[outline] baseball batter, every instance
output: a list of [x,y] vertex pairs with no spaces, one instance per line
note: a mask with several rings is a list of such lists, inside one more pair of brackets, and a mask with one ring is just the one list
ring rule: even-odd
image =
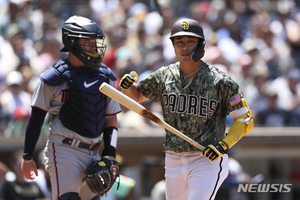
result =
[[[45,119],[46,113],[50,114],[51,121],[50,126],[50,136],[45,148],[46,170],[50,173],[53,200],[57,199],[62,200],[96,200],[101,198],[92,192],[83,180],[87,168],[94,160],[99,160],[100,156],[98,151],[102,141],[104,142],[104,149],[101,156],[111,159],[115,158],[118,133],[117,126],[117,119],[116,114],[122,111],[118,103],[99,92],[99,87],[104,81],[114,86],[115,74],[101,62],[105,52],[104,35],[99,26],[91,20],[80,16],[71,16],[64,24],[62,28],[62,36],[64,47],[61,51],[69,52],[68,59],[61,60],[53,64],[52,68],[44,72],[40,77],[36,85],[33,96],[32,107],[32,111],[26,132],[23,156],[22,168],[24,176],[28,179],[33,179],[38,176],[37,171],[36,164],[33,160],[33,153],[40,134],[41,127]],[[118,168],[113,168],[114,174]]]
[[[162,148],[166,155],[165,160],[166,198],[169,200],[203,200],[214,199],[219,187],[227,176],[228,172],[228,158],[226,152],[241,139],[244,135],[249,133],[253,127],[253,118],[246,101],[240,92],[238,84],[226,74],[215,67],[200,60],[204,54],[205,41],[202,28],[198,22],[192,19],[180,19],[172,26],[170,38],[173,44],[176,55],[179,61],[168,66],[161,67],[139,83],[134,83],[134,79],[129,74],[125,74],[120,83],[124,93],[138,102],[142,102],[148,99],[161,103],[164,119],[167,123],[188,136],[200,144],[206,147],[202,152],[198,149],[174,134],[166,130],[166,135],[164,139]],[[227,134],[225,134],[226,122],[226,117],[229,113],[235,121]]]

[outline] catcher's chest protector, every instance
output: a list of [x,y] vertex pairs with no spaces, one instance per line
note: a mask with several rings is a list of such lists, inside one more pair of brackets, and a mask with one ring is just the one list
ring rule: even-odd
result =
[[54,66],[54,67],[58,73],[62,75],[64,79],[68,80],[70,87],[70,92],[69,97],[63,105],[60,112],[60,118],[64,126],[69,129],[83,136],[93,138],[98,137],[102,133],[105,121],[106,101],[106,96],[99,91],[100,85],[104,82],[108,82],[109,80],[105,75],[99,72],[99,70],[89,68],[85,67],[81,68],[74,68],[66,64],[62,65]]

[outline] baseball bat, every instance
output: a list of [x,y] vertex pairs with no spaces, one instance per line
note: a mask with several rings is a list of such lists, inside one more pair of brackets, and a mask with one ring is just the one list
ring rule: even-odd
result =
[[155,115],[140,104],[138,103],[115,88],[104,82],[99,88],[99,91],[118,102],[129,109],[146,118],[150,120],[168,130],[191,144],[201,150],[205,149],[204,148],[204,147],[179,131],[162,120]]

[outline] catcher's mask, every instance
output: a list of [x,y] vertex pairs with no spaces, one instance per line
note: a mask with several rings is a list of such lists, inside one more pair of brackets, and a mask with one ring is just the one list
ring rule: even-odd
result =
[[174,37],[179,36],[192,36],[200,38],[196,49],[192,54],[191,56],[192,60],[196,62],[200,60],[204,55],[205,49],[204,51],[205,44],[205,40],[202,27],[201,27],[200,23],[195,20],[186,18],[187,19],[181,19],[177,21],[176,21],[171,30],[171,34],[170,38],[173,43],[174,41]]
[[[62,28],[62,39],[64,47],[60,52],[70,52],[74,54],[80,61],[84,63],[85,66],[93,68],[99,68],[105,52],[106,48],[104,41],[105,37],[103,32],[99,26],[93,21],[87,18],[75,15],[66,20]],[[96,39],[95,46],[95,51],[92,52],[86,51],[77,43],[80,38],[87,39]]]

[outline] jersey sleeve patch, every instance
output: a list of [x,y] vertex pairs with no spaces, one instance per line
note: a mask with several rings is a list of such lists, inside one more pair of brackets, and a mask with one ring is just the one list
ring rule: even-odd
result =
[[239,94],[236,95],[232,97],[231,97],[230,101],[230,105],[233,106],[239,103],[240,101],[241,103],[241,98]]

